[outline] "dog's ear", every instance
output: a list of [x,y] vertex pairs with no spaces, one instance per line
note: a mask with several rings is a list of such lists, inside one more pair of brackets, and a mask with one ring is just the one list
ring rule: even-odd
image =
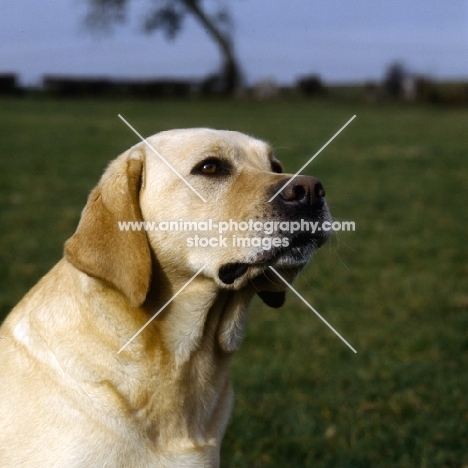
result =
[[143,150],[133,150],[110,163],[96,188],[91,192],[75,233],[65,244],[65,256],[68,261],[80,270],[91,276],[105,281],[125,295],[132,307],[138,307],[144,302],[149,288],[151,277],[151,259],[150,250],[145,230],[120,230],[119,222],[142,222],[142,217],[139,202],[139,194],[143,179],[144,155]]

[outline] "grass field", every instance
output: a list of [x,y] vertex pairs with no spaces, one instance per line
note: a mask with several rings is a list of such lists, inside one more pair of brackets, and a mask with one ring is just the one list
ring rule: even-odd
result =
[[60,257],[64,241],[73,233],[86,198],[109,160],[138,141],[117,117],[119,112],[145,136],[174,127],[207,126],[240,130],[270,141],[289,172],[294,172],[354,114],[358,117],[305,171],[320,178],[326,187],[329,206],[335,219],[356,221],[356,232],[340,233],[321,249],[296,284],[298,291],[359,351],[355,355],[291,293],[284,308],[272,311],[256,301],[251,311],[247,337],[231,368],[236,393],[235,408],[222,449],[223,468],[287,467],[379,468],[394,467],[468,467],[468,208],[468,110],[424,107],[356,106],[316,101],[240,102],[112,102],[32,100],[1,100],[0,105],[0,282],[0,319]]

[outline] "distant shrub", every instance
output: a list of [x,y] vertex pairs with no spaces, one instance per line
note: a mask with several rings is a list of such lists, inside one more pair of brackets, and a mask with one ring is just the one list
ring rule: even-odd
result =
[[297,86],[300,91],[304,95],[308,97],[313,97],[325,93],[326,89],[320,77],[314,74],[300,78],[297,82]]
[[19,93],[20,89],[18,82],[17,75],[13,73],[5,73],[0,75],[0,95],[14,95]]
[[46,76],[43,80],[43,89],[47,93],[57,97],[86,97],[109,96],[123,96],[139,98],[185,98],[189,96],[194,85],[191,81],[187,80],[166,79],[148,80],[115,80],[100,78]]
[[384,89],[386,97],[392,100],[397,100],[401,98],[403,94],[404,84],[408,76],[408,74],[404,66],[400,62],[395,62],[389,66],[385,74],[383,84]]

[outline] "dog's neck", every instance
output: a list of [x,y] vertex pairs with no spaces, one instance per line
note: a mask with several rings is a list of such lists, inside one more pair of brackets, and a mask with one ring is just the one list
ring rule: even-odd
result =
[[[207,446],[218,447],[227,424],[232,398],[232,393],[229,378],[229,364],[232,354],[240,345],[244,332],[248,306],[255,291],[247,289],[236,291],[221,290],[210,279],[198,278],[186,287],[153,321],[147,335],[142,340],[147,341],[149,333],[155,332],[153,346],[149,348],[148,359],[153,362],[155,375],[146,390],[152,390],[145,407],[150,413],[155,412],[149,420],[158,421],[152,430],[157,430],[159,438],[170,439],[176,436],[201,448]],[[170,288],[156,301],[154,297],[144,305],[148,315],[156,313],[169,298],[165,297],[172,288]],[[160,417],[165,414],[172,414],[161,426]],[[159,395],[173,395],[161,402]],[[164,386],[166,392],[161,392],[160,386]],[[190,388],[184,388],[190,381]],[[182,435],[179,428],[185,428]]]
[[[188,361],[193,354],[201,350],[212,355],[223,354],[230,354],[238,349],[244,334],[247,316],[247,310],[255,291],[248,287],[238,291],[221,290],[211,279],[201,277],[194,280],[181,291],[182,284],[165,282],[163,290],[159,289],[159,295],[152,291],[144,306],[148,316],[159,315],[154,319],[157,327],[161,329],[160,336],[164,337],[164,345],[170,354],[174,356],[176,365],[181,365]],[[174,299],[162,311],[161,309],[171,298],[172,291],[180,291]]]

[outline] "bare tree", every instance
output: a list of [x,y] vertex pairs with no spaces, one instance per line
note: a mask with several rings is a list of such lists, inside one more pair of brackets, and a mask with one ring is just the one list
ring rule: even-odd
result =
[[[219,75],[220,91],[227,94],[232,94],[240,84],[241,78],[240,67],[234,53],[234,49],[232,41],[232,25],[230,15],[222,5],[213,13],[209,13],[202,0],[153,0],[149,7],[148,13],[142,24],[143,32],[150,33],[161,29],[168,39],[174,39],[181,30],[185,19],[190,15],[196,19],[207,32],[220,49],[223,61]],[[110,30],[114,25],[124,23],[128,16],[129,4],[132,0],[88,0],[89,10],[84,21],[91,30]]]

